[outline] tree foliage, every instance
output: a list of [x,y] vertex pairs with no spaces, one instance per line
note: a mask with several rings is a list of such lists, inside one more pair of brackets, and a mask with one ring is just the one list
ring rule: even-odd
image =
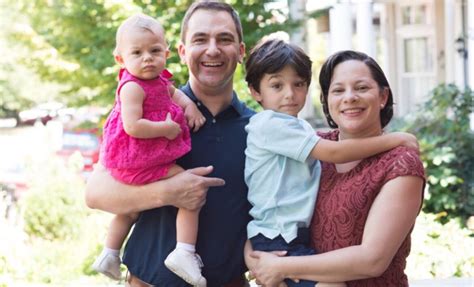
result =
[[[62,102],[78,105],[93,103],[110,106],[113,102],[118,67],[114,62],[112,54],[115,42],[115,31],[122,21],[133,13],[142,12],[159,19],[166,30],[166,36],[171,48],[171,56],[168,61],[168,67],[175,75],[174,79],[177,85],[184,84],[188,76],[183,64],[181,64],[175,48],[179,40],[181,22],[187,8],[193,1],[187,0],[167,1],[163,0],[153,1],[146,0],[126,1],[100,0],[38,0],[34,1],[20,0],[10,5],[26,17],[24,25],[16,25],[11,36],[11,40],[21,43],[31,51],[27,56],[23,57],[22,62],[35,70],[46,81],[52,81],[67,85]],[[247,47],[251,47],[264,35],[276,31],[287,31],[293,27],[284,16],[284,11],[271,8],[268,4],[275,1],[238,0],[230,0],[225,1],[233,5],[240,14],[245,35],[244,39]],[[236,81],[242,81],[242,77],[236,77]],[[237,87],[243,87],[240,83]]]
[[474,112],[473,107],[474,92],[468,88],[463,91],[454,85],[440,85],[431,92],[430,98],[416,115],[415,120],[406,126],[407,130],[415,134],[419,138],[422,159],[426,168],[428,190],[424,204],[424,212],[439,213],[442,221],[457,217],[467,218],[474,214],[474,134],[470,127],[470,115]]

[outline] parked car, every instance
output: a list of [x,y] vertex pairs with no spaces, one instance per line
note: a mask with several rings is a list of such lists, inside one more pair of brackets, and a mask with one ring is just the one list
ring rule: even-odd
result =
[[87,173],[92,171],[94,164],[98,162],[99,158],[99,153],[101,141],[101,137],[98,129],[74,129],[70,130],[64,130],[62,138],[62,145],[61,149],[56,153],[65,158],[69,158],[73,153],[78,152],[82,155],[83,159],[83,172]]
[[24,125],[32,125],[39,121],[44,124],[58,116],[58,111],[63,108],[64,108],[64,104],[56,102],[49,102],[47,103],[40,104],[30,109],[19,112],[19,124]]

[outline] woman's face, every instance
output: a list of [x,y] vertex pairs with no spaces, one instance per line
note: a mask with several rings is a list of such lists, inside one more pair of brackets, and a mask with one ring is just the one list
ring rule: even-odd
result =
[[365,137],[379,135],[382,131],[380,116],[381,109],[385,106],[388,95],[388,89],[381,90],[376,82],[373,78],[369,68],[365,63],[357,60],[348,60],[337,65],[334,70],[328,93],[328,101],[329,113],[338,126],[340,131],[341,138]]

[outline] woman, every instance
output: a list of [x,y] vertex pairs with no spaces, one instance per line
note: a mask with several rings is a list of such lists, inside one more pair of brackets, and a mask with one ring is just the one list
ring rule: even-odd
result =
[[[410,234],[423,201],[424,171],[418,155],[418,151],[404,147],[398,147],[390,151],[359,161],[342,164],[323,163],[320,188],[311,226],[312,244],[319,254],[310,256],[282,257],[270,253],[251,251],[250,244],[246,245],[246,260],[251,271],[256,277],[258,282],[266,286],[276,286],[286,278],[302,279],[327,282],[346,282],[348,286],[409,286],[404,270],[410,249]],[[355,138],[362,138],[381,134],[393,115],[393,97],[387,80],[381,69],[373,59],[362,53],[351,51],[342,51],[333,55],[324,63],[320,73],[321,99],[325,115],[330,126],[337,129],[320,136],[334,141]]]

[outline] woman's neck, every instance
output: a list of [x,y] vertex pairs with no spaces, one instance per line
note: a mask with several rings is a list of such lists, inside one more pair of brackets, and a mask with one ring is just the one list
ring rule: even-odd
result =
[[339,133],[338,138],[339,140],[350,139],[358,139],[370,137],[379,136],[383,134],[384,132],[382,128],[378,127],[371,130],[366,130],[362,132],[353,133],[339,129]]
[[[375,128],[372,130],[368,130],[361,133],[350,133],[339,130],[338,139],[338,140],[351,139],[365,138],[369,137],[378,136],[382,135],[384,132],[382,128],[378,127],[379,128]],[[349,171],[356,167],[362,160],[356,160],[358,161],[354,161],[340,164],[335,164],[336,169],[338,173],[344,173]]]

